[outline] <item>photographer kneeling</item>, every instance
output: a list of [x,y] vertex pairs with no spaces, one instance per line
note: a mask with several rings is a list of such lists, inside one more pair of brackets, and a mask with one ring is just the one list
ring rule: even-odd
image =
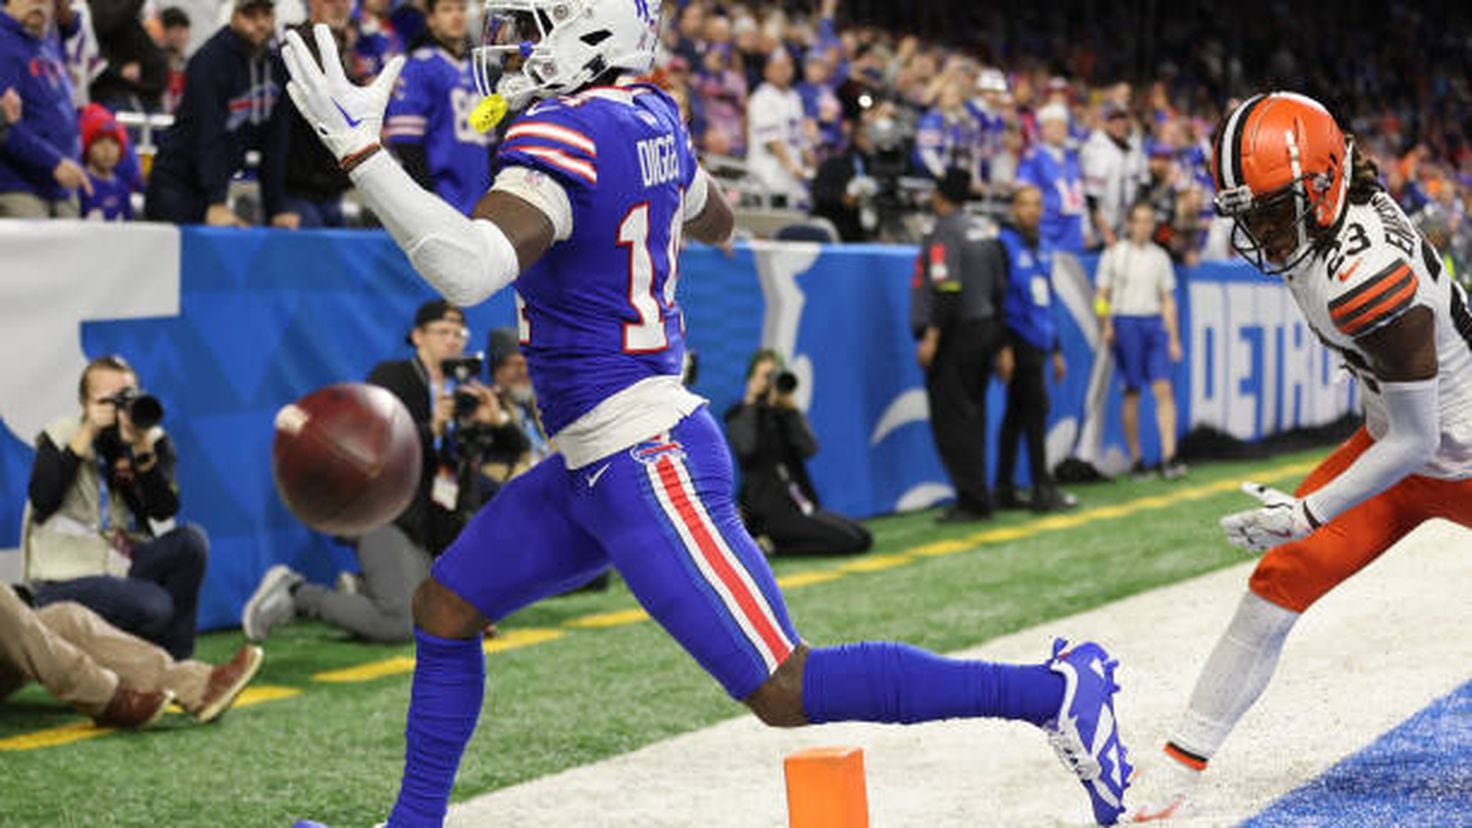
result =
[[272,566],[245,607],[242,624],[248,639],[263,640],[273,628],[299,615],[326,621],[370,642],[399,643],[413,640],[412,595],[427,576],[432,560],[453,541],[470,517],[494,495],[497,485],[478,471],[481,464],[490,453],[526,451],[527,441],[492,390],[475,379],[481,372],[482,358],[463,356],[468,335],[462,310],[441,299],[427,302],[418,309],[408,340],[415,348],[414,358],[381,363],[372,370],[367,381],[390,391],[405,404],[420,433],[424,464],[414,501],[392,522],[356,540],[356,555],[362,574],[343,573],[335,590],[305,582],[303,576],[284,565]]
[[803,413],[797,409],[792,397],[798,378],[783,370],[779,354],[763,349],[753,357],[748,372],[745,400],[727,411],[725,417],[729,442],[741,469],[740,503],[745,520],[753,537],[768,536],[776,554],[845,555],[866,552],[873,544],[872,534],[859,523],[821,508],[803,461],[817,453],[818,444]]
[[139,391],[135,372],[120,355],[95,358],[85,367],[78,385],[82,412],[50,423],[38,438],[28,491],[32,514],[25,540],[25,576],[37,607],[70,600],[90,608],[112,625],[159,645],[176,659],[188,659],[194,652],[198,598],[208,553],[207,536],[196,526],[184,525],[155,536],[153,523],[170,520],[179,510],[175,449],[160,425],[164,411],[157,399]]

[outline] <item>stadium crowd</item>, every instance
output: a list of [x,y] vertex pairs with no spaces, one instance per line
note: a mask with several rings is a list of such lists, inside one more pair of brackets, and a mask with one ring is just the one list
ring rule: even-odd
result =
[[[1472,97],[1464,73],[1466,45],[1442,36],[1437,14],[1407,3],[1337,15],[1314,11],[1263,5],[1261,25],[1245,26],[1210,4],[1150,24],[1157,40],[1131,39],[1124,21],[1094,9],[1074,16],[1007,3],[936,33],[937,21],[919,13],[899,27],[865,0],[669,0],[664,48],[652,78],[681,101],[707,164],[738,171],[728,190],[749,205],[810,208],[832,221],[844,239],[896,238],[885,218],[924,204],[914,192],[955,165],[972,171],[974,197],[1000,212],[1017,182],[1038,184],[1045,194],[1045,227],[1061,249],[1099,249],[1118,238],[1128,206],[1142,197],[1157,209],[1157,239],[1179,263],[1231,255],[1225,232],[1212,218],[1209,139],[1231,95],[1277,84],[1316,95],[1340,111],[1403,205],[1459,265],[1472,245],[1465,209],[1472,196],[1472,160],[1466,124]],[[172,5],[156,0],[8,0],[0,17],[0,92],[14,88],[21,104],[0,148],[0,216],[75,215],[128,220],[152,165],[165,171],[143,214],[161,220],[241,225],[250,217],[284,227],[351,224],[340,212],[346,179],[314,173],[315,144],[287,98],[274,35],[304,21],[328,23],[340,43],[348,76],[368,80],[396,53],[412,56],[384,135],[416,179],[465,207],[488,175],[495,142],[464,123],[475,98],[466,54],[480,9],[462,0],[216,0]],[[176,126],[159,134],[120,127],[110,112],[172,114]],[[231,179],[258,178],[261,203],[240,214],[226,202]],[[1141,42],[1200,45],[1158,52],[1191,58],[1157,61]]]

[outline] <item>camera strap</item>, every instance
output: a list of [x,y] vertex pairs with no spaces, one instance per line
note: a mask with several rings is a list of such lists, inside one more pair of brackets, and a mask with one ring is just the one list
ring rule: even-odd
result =
[[[459,485],[454,466],[438,461],[431,487],[430,496],[432,501],[448,511],[454,511],[458,505]],[[438,402],[435,386],[427,370],[416,356],[412,361],[414,369],[426,386],[429,399],[430,413],[432,419]],[[452,416],[445,425],[444,434],[435,436],[433,443],[437,460],[442,453],[445,437],[453,435],[455,426],[455,420]],[[446,376],[443,387],[444,393],[453,395],[455,388],[455,379]]]
[[[416,373],[423,382],[427,389],[430,417],[432,421],[438,402],[436,388],[427,370],[417,356],[411,362]],[[442,449],[444,437],[452,433],[454,428],[454,419],[452,416],[445,426],[444,435],[434,435],[433,442],[434,449],[437,455]],[[453,393],[452,380],[447,377],[444,384],[445,393]]]
[[105,535],[110,527],[110,490],[107,460],[103,457],[101,452],[97,452],[97,461],[99,476],[98,496],[99,508],[99,530]]

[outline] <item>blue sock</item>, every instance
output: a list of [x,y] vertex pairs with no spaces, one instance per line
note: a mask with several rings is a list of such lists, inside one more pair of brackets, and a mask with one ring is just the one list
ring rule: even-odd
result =
[[868,642],[811,650],[804,669],[803,704],[809,722],[863,721],[891,723],[911,723],[952,718],[999,718],[1021,720],[1039,725],[1057,716],[1064,692],[1065,680],[1045,665],[1011,665],[943,658],[911,646],[885,642]]
[[485,659],[480,639],[441,639],[416,628],[416,659],[406,733],[406,757],[400,793],[387,824],[396,828],[442,825],[461,755],[475,728],[482,705],[485,680]]

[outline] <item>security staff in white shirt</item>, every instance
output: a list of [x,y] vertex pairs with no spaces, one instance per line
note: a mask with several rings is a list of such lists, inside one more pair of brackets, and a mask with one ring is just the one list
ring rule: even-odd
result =
[[1135,475],[1147,473],[1140,442],[1139,406],[1141,390],[1148,383],[1155,400],[1161,452],[1160,472],[1167,480],[1183,477],[1187,470],[1176,454],[1176,408],[1172,380],[1172,366],[1183,358],[1174,295],[1176,282],[1172,264],[1166,251],[1152,241],[1156,218],[1152,206],[1142,201],[1130,208],[1126,238],[1109,247],[1101,258],[1096,275],[1097,290],[1096,309],[1104,343],[1111,347],[1124,384],[1122,421]]

